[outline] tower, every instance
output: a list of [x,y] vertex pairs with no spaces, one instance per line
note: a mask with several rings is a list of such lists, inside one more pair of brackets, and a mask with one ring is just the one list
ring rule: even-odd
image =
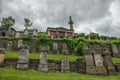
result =
[[70,24],[70,30],[74,30],[73,27],[74,22],[72,21],[72,17],[70,15],[69,20],[71,20],[67,23]]

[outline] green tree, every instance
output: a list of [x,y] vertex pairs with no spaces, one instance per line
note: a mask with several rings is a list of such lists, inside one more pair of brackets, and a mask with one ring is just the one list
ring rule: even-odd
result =
[[8,34],[10,34],[10,31],[11,27],[15,24],[15,19],[10,16],[6,18],[2,18],[1,25],[2,23],[1,27],[7,27],[8,31]]
[[27,29],[29,28],[27,27],[31,27],[33,23],[34,22],[30,22],[29,18],[24,18],[26,30]]

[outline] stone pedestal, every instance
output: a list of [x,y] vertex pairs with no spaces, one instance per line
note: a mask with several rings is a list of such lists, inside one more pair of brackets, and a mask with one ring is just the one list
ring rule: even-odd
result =
[[4,67],[4,57],[5,51],[4,53],[5,49],[4,48],[0,48],[0,67]]
[[114,74],[116,73],[115,65],[114,67],[110,54],[108,50],[105,50],[104,53],[103,57],[104,55],[104,63],[107,68],[108,72],[108,74],[111,74],[109,75]]
[[95,66],[93,60],[94,62],[93,57],[91,53],[85,53],[84,55],[86,67],[86,73],[89,74],[94,74],[95,70]]
[[41,47],[40,50],[40,62],[38,66],[38,70],[44,72],[48,72],[48,66],[47,59],[47,55],[48,49],[45,47]]
[[107,75],[107,71],[104,65],[103,64],[103,59],[100,53],[95,53],[94,56],[95,66],[95,70],[94,74],[99,75]]
[[69,62],[67,58],[62,58],[61,61],[61,72],[69,72],[70,66],[69,67]]
[[69,54],[69,51],[66,43],[62,43],[62,54]]
[[16,68],[21,70],[25,70],[29,68],[29,61],[28,56],[29,52],[28,48],[24,46],[24,48],[23,46],[21,50],[20,51],[20,55],[19,59],[17,63],[17,67]]

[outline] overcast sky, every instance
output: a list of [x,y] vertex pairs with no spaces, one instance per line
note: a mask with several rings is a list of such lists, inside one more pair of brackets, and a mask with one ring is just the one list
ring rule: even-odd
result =
[[24,25],[24,18],[30,18],[30,19],[33,23],[32,29],[33,28],[37,29],[41,31],[46,31],[47,27],[64,27],[69,28],[69,23],[68,25],[69,17],[70,16],[72,16],[74,23],[74,27],[75,33],[87,33],[87,35],[90,31],[92,32],[96,32],[100,34],[111,36],[120,36],[120,0],[0,0],[0,20],[2,20],[2,17],[6,17],[11,16],[16,20],[16,23],[14,27],[17,30],[22,30],[25,28]]

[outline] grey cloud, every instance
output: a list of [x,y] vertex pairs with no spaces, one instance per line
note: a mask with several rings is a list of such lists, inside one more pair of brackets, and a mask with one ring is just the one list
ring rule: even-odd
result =
[[[45,31],[48,26],[52,26],[55,27],[60,26],[64,26],[68,28],[69,25],[68,24],[70,14],[73,18],[75,29],[81,28],[80,25],[81,24],[89,24],[93,23],[98,20],[101,19],[105,19],[103,18],[107,16],[105,15],[110,15],[109,9],[111,4],[114,0],[28,0],[0,0],[0,13],[1,17],[13,16],[15,18],[16,22],[15,28],[19,30],[24,28],[24,18],[28,17],[34,23],[33,26],[34,27],[40,30]],[[99,33],[107,34],[113,29],[113,25],[109,23],[111,23],[111,21],[107,20],[109,21],[103,22],[95,27],[96,31],[101,32]],[[110,30],[108,31],[106,33],[106,30]],[[83,26],[82,28],[84,28]]]

